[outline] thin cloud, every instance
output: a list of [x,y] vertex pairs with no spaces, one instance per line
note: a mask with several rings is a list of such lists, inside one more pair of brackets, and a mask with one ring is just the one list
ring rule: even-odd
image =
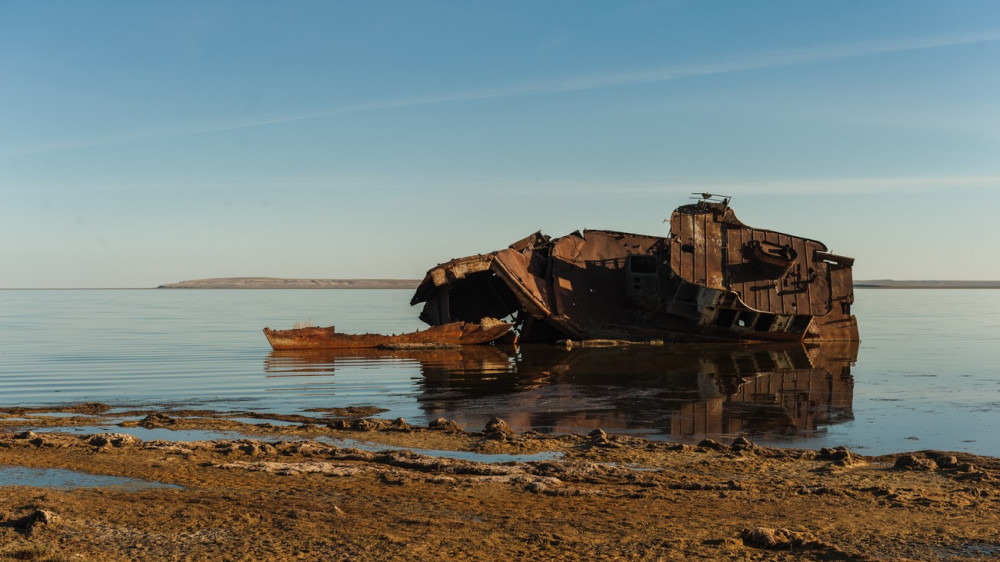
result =
[[810,178],[798,180],[790,179],[775,181],[754,181],[735,184],[690,183],[682,186],[692,188],[692,192],[707,190],[715,190],[724,193],[783,194],[807,192],[811,194],[826,193],[869,193],[888,192],[911,193],[916,191],[927,192],[961,189],[973,190],[1000,189],[1000,176],[901,176],[897,177],[841,178]]
[[885,41],[874,41],[764,53],[723,61],[693,65],[680,65],[615,73],[608,73],[520,83],[502,88],[474,90],[383,100],[347,105],[327,110],[198,127],[163,129],[49,143],[0,151],[0,156],[22,155],[100,146],[160,138],[166,138],[223,132],[382,110],[460,102],[597,90],[633,85],[663,82],[686,78],[727,74],[831,61],[848,58],[905,52],[998,41],[1000,37],[1000,29],[966,34]]
[[737,183],[718,180],[674,180],[631,182],[536,182],[526,186],[527,182],[518,182],[505,186],[496,184],[491,187],[506,189],[510,193],[524,192],[532,194],[618,196],[645,196],[666,193],[700,193],[707,192],[731,195],[757,195],[807,193],[812,194],[897,192],[930,191],[964,189],[971,190],[1000,189],[1000,176],[898,176],[896,177],[810,178],[770,180],[764,179],[742,179]]
[[[567,196],[622,197],[645,197],[666,194],[690,194],[707,192],[738,196],[752,195],[874,193],[905,193],[965,190],[971,191],[1000,190],[1000,176],[982,175],[942,175],[938,176],[849,177],[751,178],[735,180],[707,178],[631,180],[572,179],[550,180],[519,179],[507,180],[478,180],[465,178],[458,180],[435,178],[425,186],[463,194],[471,191],[502,191],[510,194]],[[326,175],[315,177],[289,177],[186,182],[182,189],[201,191],[255,190],[272,192],[276,184],[291,190],[328,190],[333,186],[347,186],[378,190],[391,190],[404,187],[409,190],[422,185],[421,180],[407,176],[385,175],[361,175],[335,176]],[[136,187],[83,182],[75,186],[87,192],[124,190],[133,193]],[[178,189],[176,182],[153,182],[143,182],[142,187],[153,191],[167,188]],[[35,185],[13,187],[12,193],[34,194],[45,188]]]

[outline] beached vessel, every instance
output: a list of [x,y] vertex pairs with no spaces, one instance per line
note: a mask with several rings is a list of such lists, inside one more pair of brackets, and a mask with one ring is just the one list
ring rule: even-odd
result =
[[537,232],[499,251],[452,260],[428,270],[410,303],[424,305],[420,318],[434,327],[457,321],[475,322],[484,317],[511,319],[522,342],[604,338],[632,340],[701,341],[858,341],[858,324],[850,309],[853,302],[852,258],[833,254],[819,241],[748,226],[738,220],[727,198],[701,193],[697,202],[677,208],[671,215],[669,236],[663,237],[590,229],[554,239]]
[[476,322],[454,322],[433,326],[424,330],[394,335],[374,334],[349,334],[336,332],[335,327],[308,327],[282,330],[262,329],[273,350],[371,348],[391,346],[470,345],[489,343],[507,334],[512,328],[512,324],[484,318]]

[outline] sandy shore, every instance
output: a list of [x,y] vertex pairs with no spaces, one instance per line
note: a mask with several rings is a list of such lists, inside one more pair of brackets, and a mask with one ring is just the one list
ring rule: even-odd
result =
[[[329,411],[318,420],[242,413],[237,416],[204,411],[130,412],[109,417],[104,405],[82,405],[55,417],[34,409],[0,410],[0,465],[66,469],[173,484],[181,488],[94,488],[58,489],[23,486],[0,486],[0,559],[75,560],[219,559],[262,560],[291,559],[419,560],[462,559],[894,559],[990,559],[1000,555],[1000,459],[931,451],[866,458],[841,448],[821,451],[761,448],[748,441],[681,445],[603,434],[557,436],[512,433],[501,420],[467,432],[442,419],[426,429],[369,417],[375,410]],[[144,441],[124,433],[134,427],[240,431],[253,438],[194,442]],[[416,454],[413,448],[495,455],[549,454],[549,458],[524,462],[483,462]],[[399,449],[374,451],[335,445],[337,439],[363,440]],[[115,432],[95,434],[73,430],[123,419]],[[259,423],[244,423],[246,417],[260,417]]]

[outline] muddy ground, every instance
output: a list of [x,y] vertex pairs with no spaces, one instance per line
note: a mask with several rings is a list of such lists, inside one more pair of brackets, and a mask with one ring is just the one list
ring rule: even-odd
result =
[[[417,429],[400,420],[365,418],[378,410],[332,411],[308,418],[177,410],[109,413],[105,405],[90,404],[67,408],[55,418],[50,410],[0,409],[0,465],[67,469],[173,484],[180,488],[93,488],[61,489],[0,485],[0,560],[117,560],[180,559],[200,560],[649,559],[990,559],[1000,557],[1000,459],[931,451],[866,458],[841,448],[818,451],[762,448],[742,438],[732,443],[673,444],[605,434],[558,436],[512,433],[501,420],[468,432],[444,420]],[[193,442],[144,441],[123,432],[134,427],[243,431],[248,439]],[[521,455],[553,450],[559,458],[527,462],[485,463],[414,454],[410,448]],[[334,446],[323,438],[362,440],[401,448],[376,452]],[[117,431],[94,434],[73,429],[118,422]],[[242,423],[231,418],[258,418],[260,423]]]

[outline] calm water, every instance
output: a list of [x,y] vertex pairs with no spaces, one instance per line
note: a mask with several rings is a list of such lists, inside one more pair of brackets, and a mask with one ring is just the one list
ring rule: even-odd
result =
[[476,431],[495,414],[519,430],[586,431],[595,428],[680,441],[750,435],[759,443],[813,447],[843,445],[870,454],[934,448],[1000,455],[1000,290],[858,290],[856,306],[863,340],[859,348],[837,346],[806,350],[798,345],[757,347],[695,346],[640,349],[469,348],[460,351],[297,353],[272,353],[260,328],[290,328],[297,320],[335,326],[345,332],[401,332],[423,328],[408,304],[411,291],[96,290],[0,291],[0,406],[43,405],[98,401],[120,406],[172,404],[223,410],[306,414],[308,409],[371,405],[389,409],[380,416],[421,423],[444,416]]
[[115,488],[133,491],[139,491],[151,488],[164,488],[183,489],[179,486],[128,478],[103,475],[97,475],[63,469],[46,469],[4,466],[0,465],[0,486],[26,486],[69,489],[98,487],[103,488]]

